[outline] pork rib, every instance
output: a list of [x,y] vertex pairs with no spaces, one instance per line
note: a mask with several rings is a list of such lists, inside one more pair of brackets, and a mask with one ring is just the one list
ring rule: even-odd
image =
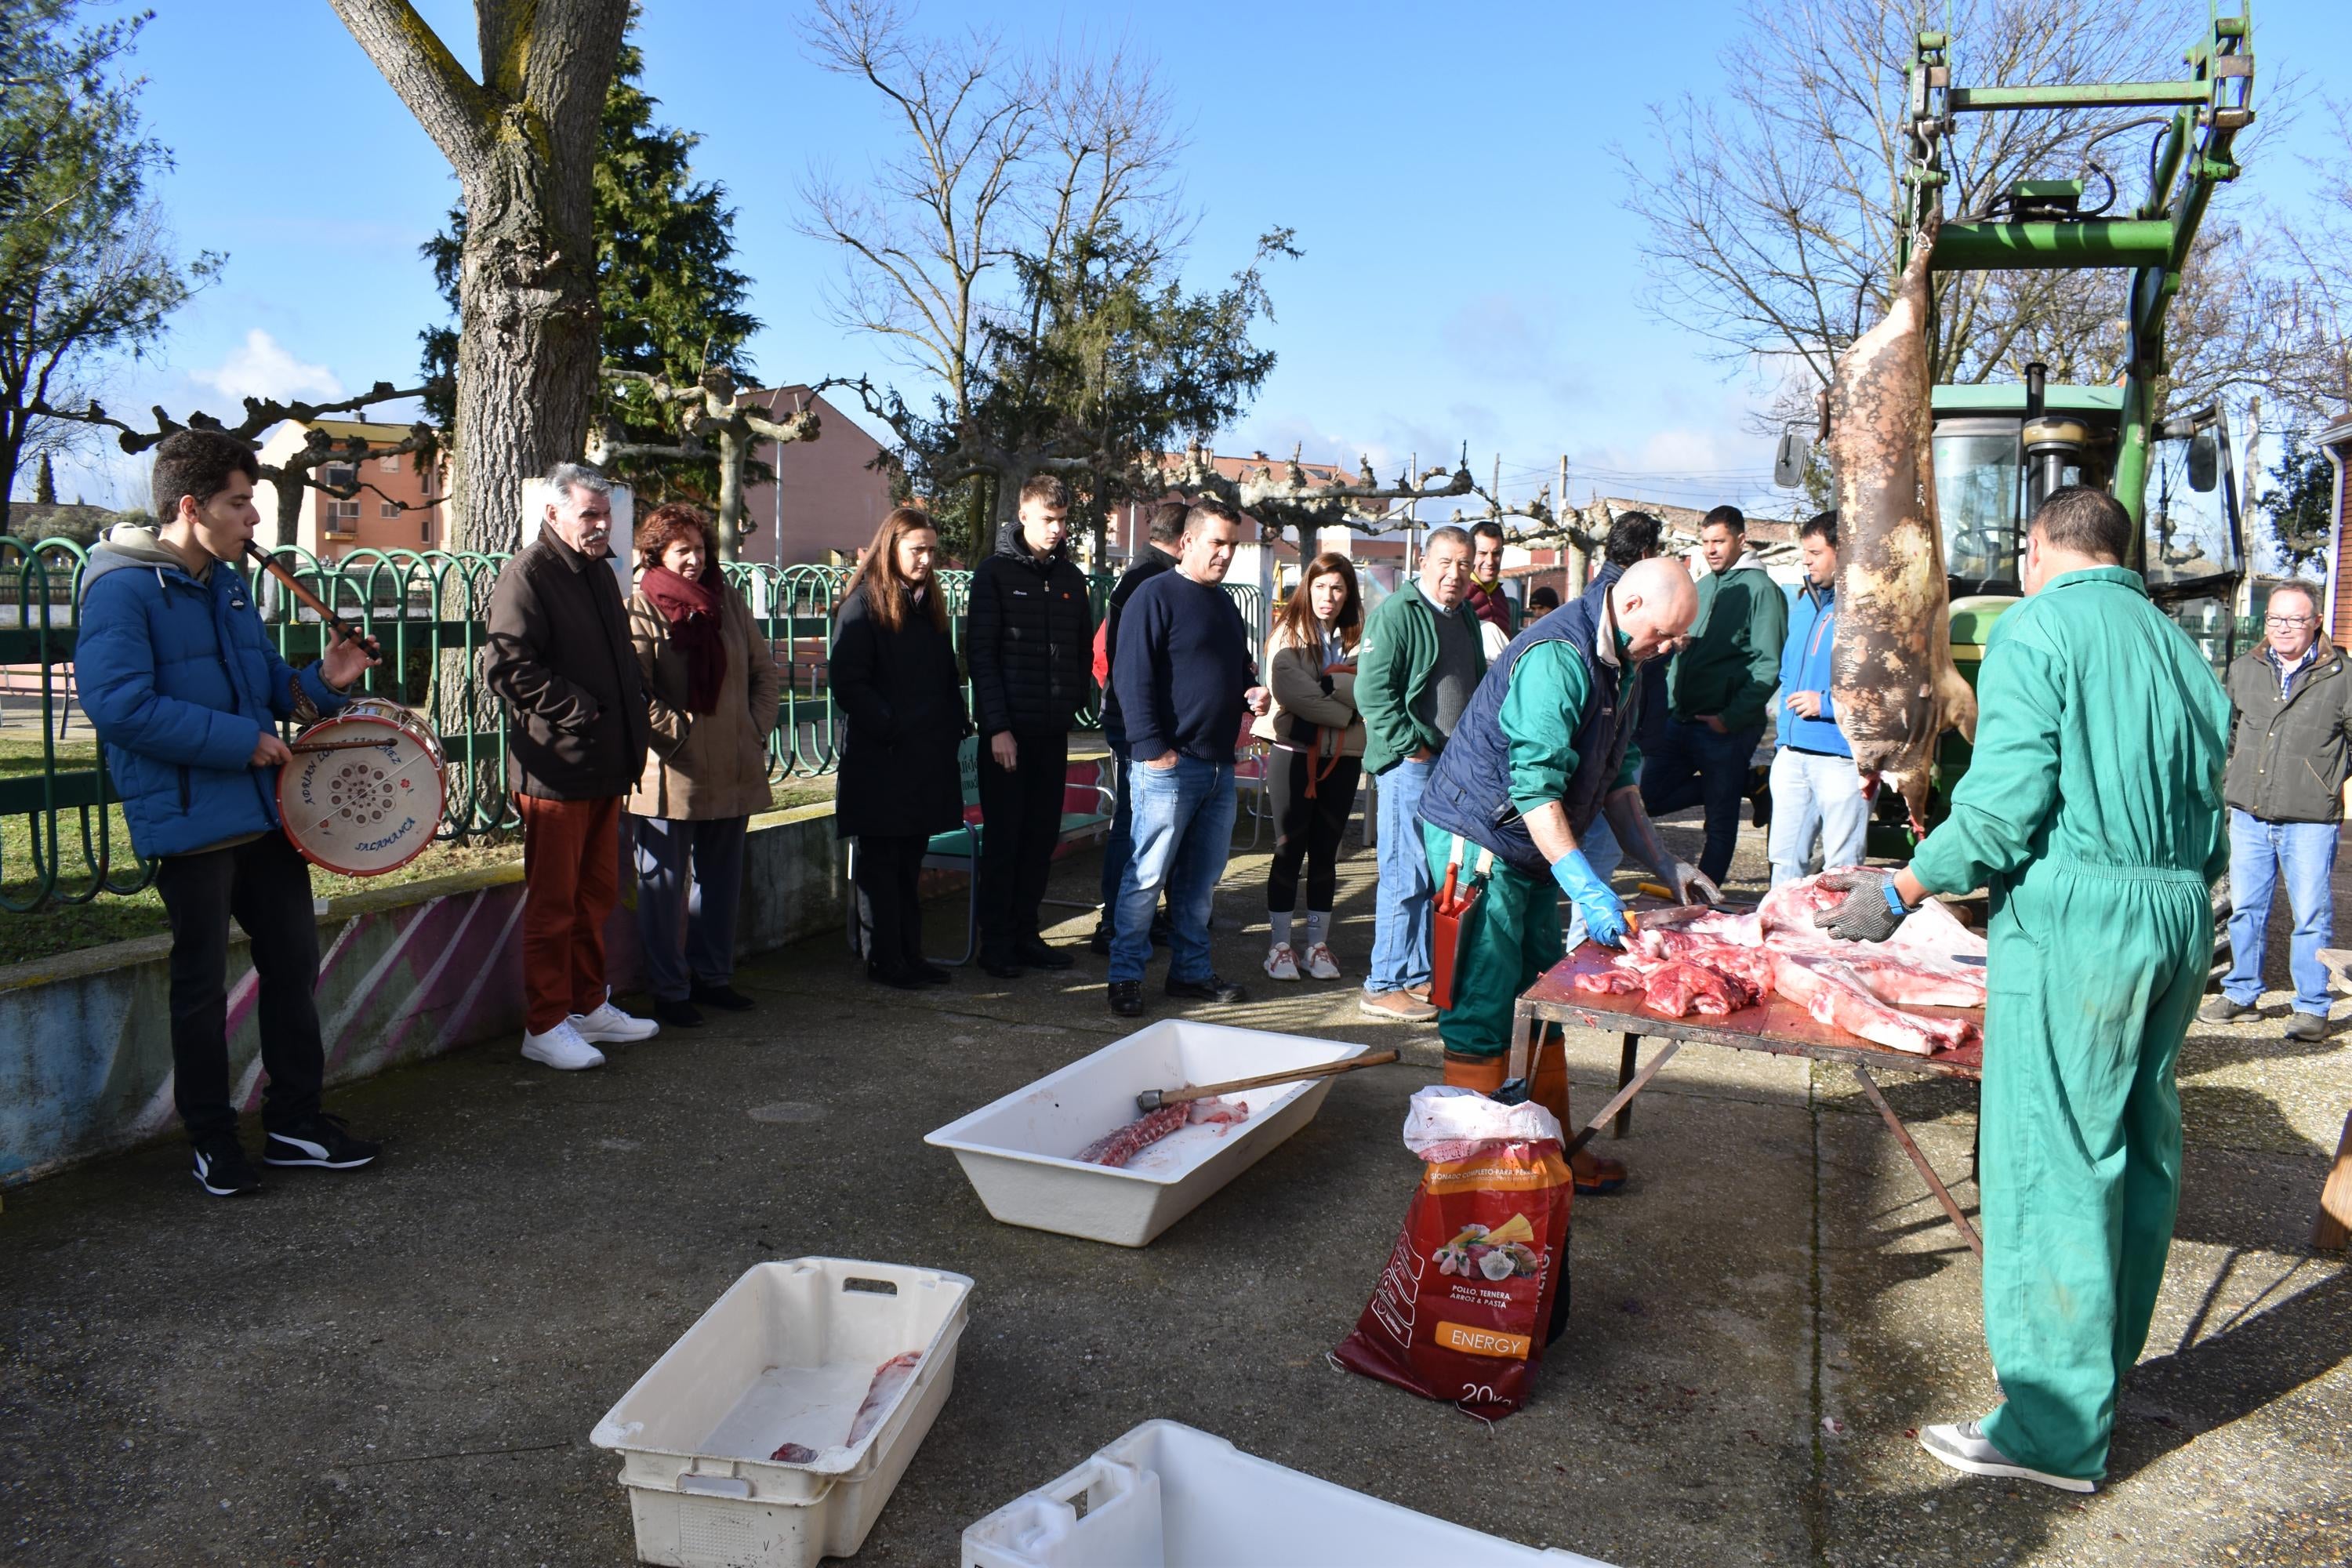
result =
[[1801,1004],[1813,1019],[1895,1050],[1924,1056],[1966,1045],[1975,1037],[1975,1026],[1962,1020],[1937,1018],[1900,1012],[1877,999],[1853,968],[1838,959],[1811,954],[1776,954],[1776,983],[1780,994]]

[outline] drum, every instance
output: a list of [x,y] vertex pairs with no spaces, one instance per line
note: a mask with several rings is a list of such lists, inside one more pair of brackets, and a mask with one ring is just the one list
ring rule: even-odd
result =
[[362,877],[384,874],[408,863],[431,844],[440,824],[446,798],[446,756],[439,740],[421,716],[399,703],[364,697],[301,731],[292,743],[294,762],[280,769],[278,794],[281,819],[289,840],[314,864],[341,874]]

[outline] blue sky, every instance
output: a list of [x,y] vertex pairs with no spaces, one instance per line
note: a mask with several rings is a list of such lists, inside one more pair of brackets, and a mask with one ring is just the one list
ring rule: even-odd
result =
[[[1465,441],[1481,479],[1500,454],[1507,491],[1526,495],[1568,455],[1575,500],[1590,487],[1695,503],[1752,493],[1769,465],[1769,442],[1742,425],[1764,389],[1705,354],[1694,335],[1639,311],[1642,237],[1606,150],[1614,140],[1646,151],[1645,105],[1713,89],[1738,37],[1732,0],[1478,6],[1453,12],[1392,4],[972,5],[933,2],[920,10],[925,26],[997,28],[1015,46],[1118,37],[1160,57],[1190,132],[1184,187],[1200,217],[1188,276],[1205,288],[1244,262],[1261,230],[1290,225],[1306,256],[1269,273],[1277,319],[1261,328],[1280,365],[1221,451],[1304,447],[1310,459],[1452,459]],[[147,121],[177,161],[155,186],[184,249],[227,252],[225,278],[183,311],[156,353],[112,375],[111,403],[230,411],[244,390],[318,395],[414,373],[418,330],[443,313],[416,247],[440,224],[456,189],[438,153],[320,0],[151,0],[157,14],[139,54]],[[888,144],[872,94],[817,70],[803,55],[788,0],[650,0],[641,37],[661,119],[705,134],[697,172],[725,183],[738,209],[739,265],[753,278],[757,368],[771,382],[870,372],[922,390],[865,340],[828,322],[818,298],[839,259],[795,229],[800,187],[812,163],[852,177]],[[2262,0],[2255,32],[2263,104],[2287,67],[2321,91],[2352,90],[2319,67],[2352,58],[2352,7],[2338,0]],[[2243,183],[2267,201],[2292,202],[2319,121],[2306,114]],[[472,57],[472,9],[461,0],[418,0],[461,58]],[[120,500],[138,488],[121,466],[60,475],[60,490]]]

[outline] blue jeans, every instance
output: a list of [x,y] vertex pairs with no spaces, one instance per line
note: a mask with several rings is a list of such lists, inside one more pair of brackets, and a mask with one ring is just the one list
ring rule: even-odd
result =
[[1817,830],[1821,840],[1820,869],[1831,869],[1861,865],[1864,853],[1870,803],[1863,795],[1861,776],[1851,758],[1802,752],[1783,746],[1775,752],[1770,772],[1772,813],[1767,836],[1772,888],[1806,876]]
[[1111,983],[1140,981],[1151,956],[1151,914],[1165,886],[1171,907],[1171,979],[1202,983],[1213,975],[1208,931],[1214,889],[1228,858],[1236,811],[1234,766],[1181,755],[1172,769],[1155,769],[1135,762],[1128,766],[1129,796],[1133,802],[1132,850],[1122,874],[1108,976]]
[[1116,906],[1126,866],[1132,853],[1133,812],[1128,780],[1132,764],[1128,756],[1125,732],[1106,727],[1103,735],[1111,754],[1114,812],[1103,847],[1099,899],[1104,921],[1115,921]]
[[[1579,840],[1579,846],[1594,872],[1605,882],[1623,862],[1623,851],[1605,818],[1596,818]],[[1589,934],[1582,916],[1570,902],[1568,909],[1568,923],[1564,938],[1565,951],[1572,952],[1586,940]]]
[[1645,810],[1654,820],[1698,805],[1705,807],[1705,846],[1697,864],[1704,875],[1719,883],[1727,872],[1737,843],[1740,803],[1747,795],[1753,754],[1761,738],[1761,725],[1721,736],[1701,723],[1670,720],[1657,752],[1644,756],[1640,782]]
[[1432,978],[1432,882],[1417,811],[1435,763],[1402,760],[1377,777],[1377,860],[1376,927],[1365,992],[1376,994],[1428,985]]
[[2252,1005],[2261,995],[2264,938],[2273,892],[2283,874],[2294,919],[2290,951],[2295,1011],[2326,1018],[2330,1009],[2329,974],[2315,954],[2332,942],[2332,873],[2338,837],[2337,824],[2272,823],[2234,808],[2230,811],[2231,914],[2228,927],[2232,964],[2221,982],[2224,994],[2238,1005]]

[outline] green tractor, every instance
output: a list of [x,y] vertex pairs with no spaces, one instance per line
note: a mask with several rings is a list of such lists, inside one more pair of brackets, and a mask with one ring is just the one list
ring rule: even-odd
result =
[[[1921,33],[1910,75],[1906,235],[1916,232],[1919,205],[1942,200],[1941,146],[1958,114],[2140,106],[2172,110],[2151,155],[2147,195],[2128,216],[2107,216],[2113,191],[2096,210],[2084,210],[2084,180],[2020,180],[1990,219],[1944,221],[1930,262],[1934,271],[2031,268],[2112,269],[2126,273],[2127,361],[2114,385],[2051,384],[2034,363],[2021,384],[1944,384],[1933,388],[1933,464],[1949,591],[1952,653],[1972,682],[1990,627],[2018,596],[2023,525],[2047,494],[2065,485],[2090,484],[2111,492],[2140,524],[2131,561],[2156,599],[2221,670],[2233,655],[2245,556],[2229,431],[2218,405],[2167,419],[2157,415],[2167,316],[2214,186],[2238,175],[2231,142],[2252,119],[2249,17],[2217,14],[2186,58],[2189,74],[2177,81],[1969,89],[1951,84],[1945,34]],[[1883,799],[1872,832],[1872,853],[1906,856],[1911,843],[1899,800]],[[1956,731],[1942,743],[1929,820],[1942,816],[1950,788],[1967,767],[1969,747]]]

